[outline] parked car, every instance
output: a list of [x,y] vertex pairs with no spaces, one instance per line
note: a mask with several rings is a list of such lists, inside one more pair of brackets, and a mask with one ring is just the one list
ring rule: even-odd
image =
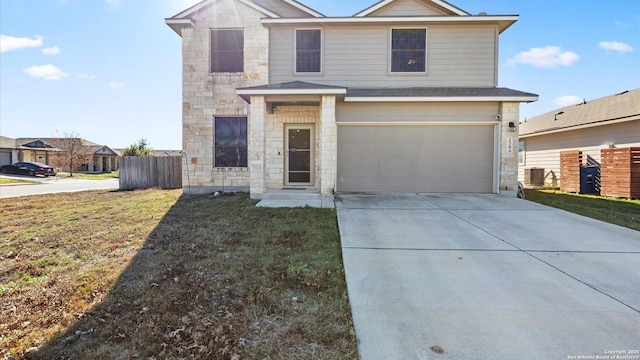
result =
[[57,176],[54,168],[46,164],[35,162],[18,162],[11,165],[5,165],[0,167],[0,173],[7,174],[13,174],[35,176],[39,175],[48,176]]

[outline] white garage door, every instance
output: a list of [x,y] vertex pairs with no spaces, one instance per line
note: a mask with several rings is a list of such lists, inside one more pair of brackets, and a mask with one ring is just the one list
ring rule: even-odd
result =
[[4,152],[0,151],[0,166],[5,165],[11,164],[11,152]]
[[444,125],[388,126],[358,125],[345,125],[338,128],[338,173],[337,190],[341,192],[368,192],[463,193],[492,193],[494,173],[494,125],[462,125],[456,126]]

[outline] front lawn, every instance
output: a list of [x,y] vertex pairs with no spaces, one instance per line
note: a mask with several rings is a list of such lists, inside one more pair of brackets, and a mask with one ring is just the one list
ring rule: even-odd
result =
[[570,193],[566,193],[555,190],[525,190],[525,194],[526,200],[558,208],[578,214],[640,231],[640,200],[630,200],[607,198],[594,195],[582,195]]
[[51,359],[192,359],[357,359],[356,343],[346,289],[335,210],[326,209],[258,209],[246,194],[216,198],[210,195],[182,196],[180,190],[141,190],[116,192],[104,191],[48,195],[45,202],[38,196],[4,199],[0,204],[0,358]]

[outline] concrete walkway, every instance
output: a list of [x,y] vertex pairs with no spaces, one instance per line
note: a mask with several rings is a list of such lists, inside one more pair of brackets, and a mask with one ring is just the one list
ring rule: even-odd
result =
[[337,195],[336,200],[347,283],[361,359],[569,359],[581,356],[614,356],[612,351],[622,351],[632,359],[640,360],[640,354],[630,352],[640,348],[640,232],[608,224],[512,197],[493,195]]
[[335,208],[334,197],[333,195],[322,195],[316,191],[294,190],[272,190],[261,196],[261,200],[257,203],[256,207],[279,208],[311,207],[316,208]]

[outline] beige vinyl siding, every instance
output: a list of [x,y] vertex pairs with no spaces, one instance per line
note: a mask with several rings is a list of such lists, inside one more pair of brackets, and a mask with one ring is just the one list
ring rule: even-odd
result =
[[401,1],[396,1],[370,14],[369,16],[387,16],[391,17],[396,16],[425,16],[448,15],[448,14],[438,11],[432,7],[428,7],[417,1],[413,0],[399,0]]
[[276,0],[252,0],[252,2],[279,15],[283,17],[311,17],[308,13],[289,5],[282,1]]
[[640,119],[628,122],[608,125],[544,135],[523,138],[519,140],[525,142],[525,164],[519,166],[518,180],[524,183],[524,170],[536,167],[545,169],[545,185],[553,185],[553,176],[555,175],[558,187],[560,183],[560,152],[571,150],[582,150],[584,159],[590,156],[590,160],[601,163],[600,150],[612,144],[617,148],[640,146]]
[[295,81],[302,81],[339,86],[362,87],[496,87],[497,28],[493,26],[427,26],[427,74],[390,74],[389,61],[389,32],[392,27],[387,25],[373,26],[327,26],[323,28],[323,73],[319,75],[296,75],[294,65],[294,31],[297,27],[271,27],[270,32],[270,78],[272,83]]
[[339,123],[350,122],[453,122],[490,122],[495,121],[495,116],[499,110],[499,103],[487,103],[473,102],[471,103],[338,103],[336,109],[336,118]]

